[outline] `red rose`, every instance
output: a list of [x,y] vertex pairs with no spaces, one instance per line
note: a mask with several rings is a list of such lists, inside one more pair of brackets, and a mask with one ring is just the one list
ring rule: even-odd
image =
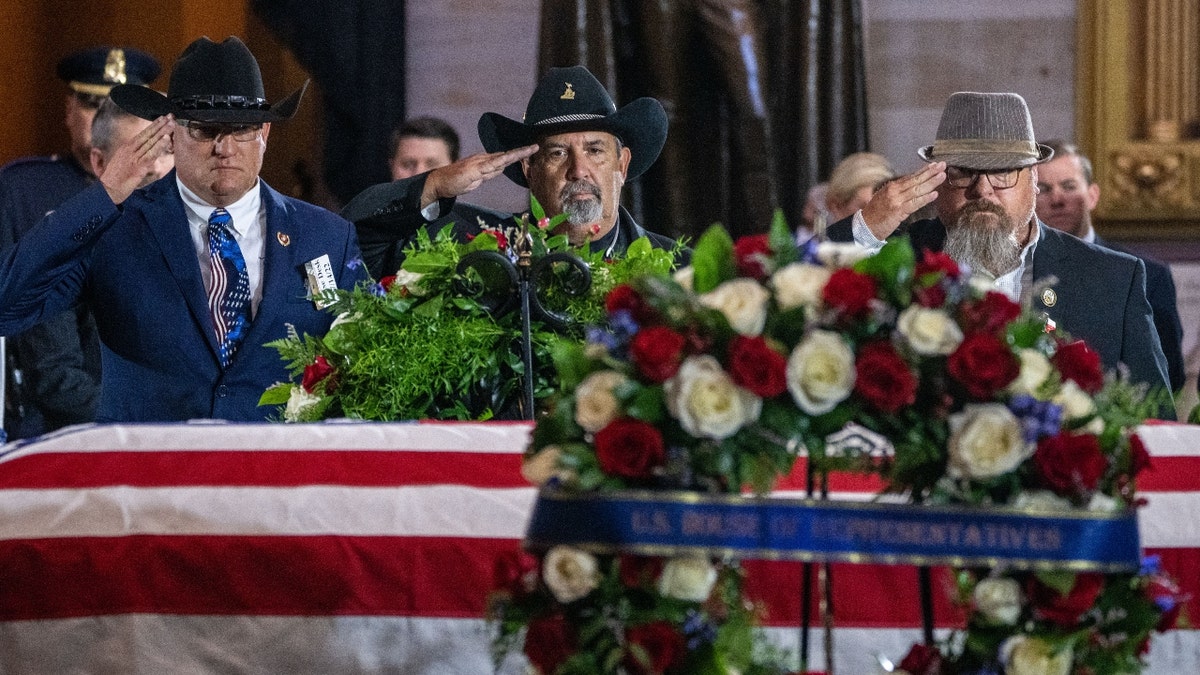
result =
[[655,383],[664,382],[675,375],[683,359],[685,346],[687,341],[683,335],[665,326],[651,326],[636,332],[630,343],[630,357],[639,372],[648,380]]
[[629,554],[622,554],[619,559],[619,574],[623,585],[628,588],[638,588],[650,586],[656,583],[664,568],[664,559],[656,556],[645,556]]
[[947,295],[945,288],[940,284],[936,284],[928,287],[922,287],[915,289],[914,294],[915,300],[920,306],[928,308],[937,308],[941,307],[946,303]]
[[379,281],[381,288],[388,292],[396,280],[397,276],[395,275],[389,275],[382,277]]
[[739,386],[763,398],[770,398],[783,393],[787,389],[786,371],[787,363],[785,357],[770,347],[762,337],[748,337],[739,335],[732,339],[728,348],[729,365],[728,370],[732,380]]
[[[330,377],[334,372],[334,368],[327,360],[324,356],[317,355],[313,363],[308,365],[303,372],[301,385],[306,392],[313,393],[318,384]],[[326,384],[326,392],[332,392],[334,388],[334,382],[331,378]]]
[[652,469],[663,465],[666,457],[664,441],[658,429],[647,423],[631,418],[621,418],[608,424],[595,435],[595,448],[600,467],[606,473],[623,477],[637,479],[648,477]]
[[638,325],[643,325],[654,322],[657,318],[657,313],[645,301],[641,294],[627,284],[622,284],[613,288],[606,297],[605,304],[607,313],[611,315],[622,310],[627,311]]
[[960,273],[960,267],[951,257],[943,252],[933,252],[926,249],[921,261],[916,264],[914,274],[919,279],[926,275],[939,274],[949,278],[957,278]]
[[1059,433],[1058,435],[1046,437],[1039,441],[1033,459],[1044,485],[1059,495],[1070,496],[1095,489],[1108,466],[1108,461],[1101,450],[1097,437],[1090,434]]
[[541,617],[530,620],[525,638],[524,651],[529,660],[540,672],[548,675],[552,673],[575,652],[575,639],[565,618],[561,613],[546,617]]
[[623,663],[630,673],[642,675],[660,675],[669,669],[682,663],[686,647],[682,634],[671,624],[665,621],[657,621],[629,628],[626,632],[627,649]]
[[1070,628],[1077,624],[1081,616],[1093,607],[1104,586],[1105,578],[1101,572],[1082,572],[1076,574],[1074,584],[1070,592],[1065,595],[1038,580],[1036,575],[1031,575],[1026,586],[1026,594],[1030,601],[1036,617],[1050,621],[1064,628]]
[[1101,390],[1103,386],[1103,375],[1099,353],[1092,350],[1082,341],[1073,342],[1059,345],[1052,361],[1065,380],[1073,380],[1080,388],[1089,393],[1094,394]]
[[964,332],[974,332],[997,333],[1001,331],[1010,323],[1020,316],[1021,306],[1002,293],[990,290],[982,299],[965,302],[961,305],[961,315]]
[[855,363],[856,372],[855,391],[871,406],[885,413],[894,413],[902,408],[913,404],[916,400],[917,380],[908,365],[900,356],[889,342],[880,341],[867,344],[861,348]]
[[841,268],[832,273],[822,292],[822,299],[826,306],[850,318],[860,318],[869,311],[871,301],[877,296],[877,284],[874,278],[847,268]]
[[899,664],[900,669],[915,675],[937,675],[941,672],[943,660],[941,653],[936,647],[923,644],[914,644],[908,653]]
[[1135,477],[1140,474],[1143,470],[1153,469],[1152,464],[1151,457],[1144,443],[1138,435],[1135,434],[1130,437],[1130,462],[1129,473],[1130,477]]
[[506,591],[515,597],[522,597],[534,591],[537,585],[540,567],[538,558],[520,549],[504,551],[496,558],[494,566],[494,587],[501,590]]
[[950,356],[947,363],[947,370],[952,377],[964,386],[970,396],[976,399],[985,400],[992,399],[996,393],[1012,382],[1019,375],[1020,365],[1010,348],[1000,339],[989,333],[980,332],[969,335]]
[[761,280],[768,276],[767,264],[772,252],[769,245],[769,237],[765,234],[740,237],[734,244],[734,251],[738,274],[745,277],[749,277]]

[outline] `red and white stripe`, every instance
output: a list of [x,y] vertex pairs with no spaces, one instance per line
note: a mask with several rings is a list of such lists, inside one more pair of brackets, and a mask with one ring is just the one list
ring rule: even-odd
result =
[[[212,424],[111,426],[67,430],[37,443],[20,445],[0,459],[0,672],[322,672],[491,673],[484,612],[495,556],[519,545],[535,493],[518,474],[530,427],[516,423],[432,424]],[[1200,507],[1200,427],[1156,426],[1144,430],[1156,466],[1140,487],[1150,500],[1142,515],[1142,537],[1193,594],[1192,616],[1199,616],[1200,536],[1190,515]],[[898,658],[919,635],[916,575],[912,567],[834,565],[837,664],[840,672],[868,673],[874,651]],[[748,561],[751,589],[764,605],[772,638],[795,646],[799,613],[800,564]],[[1186,672],[1175,665],[1200,661],[1196,631],[1174,631],[1156,642],[1151,673]],[[865,498],[877,485],[851,477],[834,480],[835,497]],[[939,624],[950,625],[957,619],[945,602],[939,602]],[[814,633],[813,663],[821,663],[821,638]],[[799,491],[800,483],[789,478],[781,488]]]

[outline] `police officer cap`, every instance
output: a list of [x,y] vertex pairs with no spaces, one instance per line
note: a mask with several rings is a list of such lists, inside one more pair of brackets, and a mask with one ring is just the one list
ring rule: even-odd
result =
[[148,85],[160,74],[161,66],[153,56],[138,49],[102,46],[76,52],[65,57],[57,65],[57,76],[67,82],[68,86],[77,93],[92,97],[106,97],[113,86],[120,84]]

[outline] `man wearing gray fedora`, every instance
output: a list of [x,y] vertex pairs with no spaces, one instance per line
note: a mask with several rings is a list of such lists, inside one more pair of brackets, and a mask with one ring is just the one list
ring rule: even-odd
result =
[[934,143],[917,151],[928,167],[884,185],[861,211],[827,228],[828,238],[878,250],[909,214],[932,202],[938,217],[912,223],[907,231],[915,250],[944,251],[956,261],[993,277],[995,287],[1046,319],[1048,326],[1082,339],[1099,354],[1106,370],[1126,366],[1132,380],[1169,390],[1166,363],[1145,291],[1145,267],[1138,258],[1090,244],[1046,226],[1035,214],[1039,165],[1053,157],[1053,149],[1036,142],[1026,101],[1015,93],[957,92],[947,100]]
[[[93,308],[101,345],[102,369],[98,422],[179,421],[192,419],[263,420],[274,411],[257,406],[262,391],[288,377],[286,365],[266,343],[290,333],[324,334],[333,318],[311,298],[327,288],[349,288],[365,277],[352,224],[325,210],[278,193],[259,178],[271,124],[293,116],[304,88],[273,104],[267,101],[257,61],[241,40],[233,36],[219,43],[201,37],[186,48],[173,67],[166,96],[143,86],[121,85],[111,90],[110,99],[127,112],[153,121],[129,143],[114,150],[100,180],[47,215],[0,260],[0,335],[12,334],[84,300]],[[143,188],[137,187],[158,157],[173,150],[176,170]]]
[[478,232],[480,223],[493,227],[512,218],[509,214],[454,201],[500,173],[531,192],[551,217],[564,212],[568,217],[561,227],[573,245],[604,253],[606,258],[621,257],[636,238],[647,237],[655,248],[676,249],[675,240],[643,229],[619,203],[624,182],[643,174],[659,156],[667,137],[667,116],[659,101],[645,96],[619,108],[598,80],[583,66],[565,68],[551,68],[539,82],[520,121],[492,112],[483,113],[478,124],[479,137],[486,151],[406,180],[373,186],[351,200],[342,213],[357,225],[365,259],[374,275],[393,274],[402,257],[398,253],[423,226],[435,231],[452,219],[460,238]]

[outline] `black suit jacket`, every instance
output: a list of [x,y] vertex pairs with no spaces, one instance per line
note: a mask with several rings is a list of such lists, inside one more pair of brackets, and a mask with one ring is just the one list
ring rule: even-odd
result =
[[[428,222],[421,214],[420,199],[428,173],[401,180],[372,186],[355,197],[342,211],[342,216],[355,224],[363,257],[369,271],[376,279],[395,273],[403,261],[403,252],[412,242],[420,229],[425,228],[435,234],[446,225],[453,223],[455,236],[461,241],[482,231],[484,227],[494,228],[513,224],[514,214],[504,212],[450,199],[439,200],[441,216]],[[676,240],[647,230],[638,225],[624,208],[620,208],[617,226],[605,237],[590,244],[591,252],[612,250],[614,255],[622,255],[635,239],[646,236],[655,248],[670,250],[675,248]],[[675,262],[682,267],[690,262],[690,249],[681,250]]]
[[[1061,330],[1084,341],[1099,354],[1105,369],[1113,369],[1122,363],[1128,367],[1132,381],[1168,388],[1167,365],[1155,324],[1153,312],[1146,297],[1145,266],[1139,258],[1088,243],[1044,225],[1039,220],[1039,239],[1033,255],[1033,279],[1035,284],[1052,280],[1055,297],[1053,305],[1046,305],[1043,294],[1032,298],[1030,310],[1050,317]],[[945,228],[938,219],[916,221],[907,230],[915,250],[942,251],[946,235]],[[830,226],[826,234],[832,241],[853,242],[851,219],[846,218]]]
[[1146,270],[1146,294],[1154,314],[1154,321],[1168,366],[1168,375],[1172,391],[1179,392],[1185,384],[1186,375],[1182,347],[1183,328],[1178,311],[1176,288],[1169,267],[1160,261],[1137,254],[1121,246],[1108,242],[1097,236],[1095,241],[1097,245],[1137,257],[1142,260]]

